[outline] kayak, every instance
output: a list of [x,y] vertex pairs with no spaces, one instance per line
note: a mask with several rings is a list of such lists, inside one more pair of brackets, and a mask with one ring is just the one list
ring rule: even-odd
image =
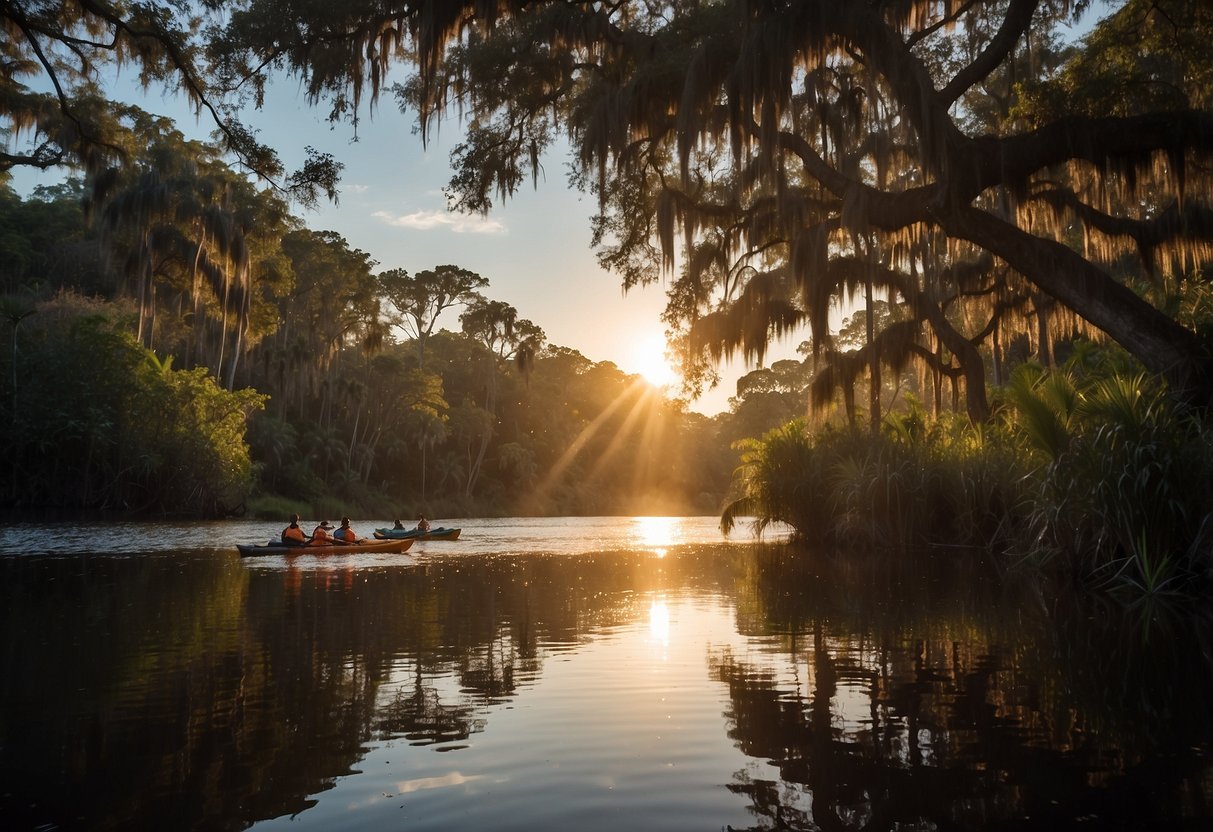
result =
[[374,538],[381,540],[457,540],[460,534],[461,528],[434,527],[425,532],[415,529],[404,529],[382,528],[374,530]]
[[266,544],[237,544],[241,557],[272,555],[291,555],[306,554],[323,555],[373,552],[386,553],[403,553],[412,545],[412,540],[373,540],[365,538],[353,543],[322,545],[289,545],[275,539]]

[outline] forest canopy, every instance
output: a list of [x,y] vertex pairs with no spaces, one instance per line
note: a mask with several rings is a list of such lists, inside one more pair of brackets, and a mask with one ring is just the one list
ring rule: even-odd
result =
[[[808,325],[816,351],[833,356],[829,310],[855,296],[894,298],[913,311],[912,322],[873,336],[863,361],[834,359],[831,385],[850,389],[861,372],[913,362],[963,385],[971,417],[987,416],[981,349],[998,349],[1030,330],[1048,364],[1048,340],[1079,329],[1115,340],[1192,402],[1207,402],[1213,390],[1203,339],[1167,308],[1208,251],[1207,165],[1213,133],[1207,103],[1209,10],[1196,0],[1122,2],[1080,49],[1060,41],[1059,28],[1091,4],[1077,0],[890,0],[863,2],[529,2],[521,0],[316,4],[245,0],[225,4],[140,6],[11,4],[4,13],[14,60],[5,71],[7,119],[39,138],[30,152],[6,156],[5,164],[52,164],[71,157],[91,170],[122,154],[120,124],[90,117],[87,94],[103,62],[135,62],[145,83],[177,85],[219,125],[220,148],[286,193],[311,188],[306,200],[335,187],[336,161],[315,160],[286,179],[271,150],[258,147],[237,119],[241,106],[260,103],[273,72],[294,74],[334,121],[358,121],[383,93],[391,69],[415,73],[389,91],[417,113],[423,134],[439,113],[459,111],[469,131],[455,152],[449,195],[455,208],[482,212],[538,176],[539,159],[561,134],[571,138],[579,180],[601,199],[596,231],[601,261],[618,272],[625,286],[648,282],[679,263],[666,318],[682,339],[690,386],[711,378],[711,362],[736,351],[761,362],[772,338]],[[34,95],[18,79],[39,69],[54,81],[55,94]],[[1126,263],[1163,302],[1126,280]]]
[[981,349],[999,350],[1020,334],[1031,333],[1046,364],[1049,340],[1079,331],[1113,339],[1190,401],[1207,403],[1213,390],[1205,343],[1165,300],[1189,287],[1209,249],[1208,168],[1213,124],[1207,104],[1209,10],[1194,0],[1125,2],[1081,49],[1062,43],[1059,28],[1089,4],[1064,0],[832,2],[495,2],[342,6],[328,14],[269,19],[281,4],[251,0],[229,19],[217,52],[231,77],[260,79],[268,65],[294,73],[341,118],[380,94],[386,70],[398,64],[415,67],[415,76],[391,90],[427,127],[437,114],[457,109],[467,121],[468,137],[454,152],[449,196],[457,209],[482,212],[535,178],[540,157],[563,134],[572,140],[580,181],[599,195],[598,238],[602,262],[619,273],[625,286],[646,283],[678,264],[667,322],[684,337],[691,380],[706,377],[711,361],[736,351],[761,361],[772,338],[807,324],[816,350],[831,355],[830,309],[852,297],[893,298],[913,312],[905,325],[873,334],[863,361],[834,360],[831,385],[849,389],[861,373],[916,362],[963,385],[969,414],[979,420],[988,416]]

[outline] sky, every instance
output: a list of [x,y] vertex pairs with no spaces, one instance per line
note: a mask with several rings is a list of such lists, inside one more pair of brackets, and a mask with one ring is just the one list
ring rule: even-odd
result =
[[[627,373],[648,373],[664,351],[662,313],[665,303],[665,282],[623,292],[619,277],[600,268],[590,246],[594,198],[568,186],[566,157],[555,153],[546,157],[537,189],[529,183],[505,203],[496,199],[488,217],[449,213],[442,190],[451,176],[449,152],[462,136],[457,118],[444,120],[424,146],[413,113],[402,113],[388,94],[370,114],[364,113],[356,133],[349,124],[329,125],[324,104],[311,107],[294,81],[278,79],[270,88],[264,109],[243,114],[247,124],[259,131],[259,139],[277,149],[288,170],[300,166],[306,145],[331,154],[344,164],[338,204],[322,203],[312,212],[293,205],[293,211],[310,229],[337,231],[355,248],[365,251],[378,263],[376,272],[399,267],[413,273],[448,263],[475,271],[490,281],[484,295],[508,303],[544,330],[550,344],[576,349],[591,361],[612,361]],[[195,118],[182,97],[153,90],[144,95],[134,83],[118,78],[111,93],[153,112],[170,116],[187,136],[206,139],[214,124]],[[689,405],[692,410],[711,415],[728,409],[728,398],[735,393],[737,378],[752,369],[739,359],[721,366],[722,384]],[[16,170],[13,185],[21,193],[61,180],[63,173]],[[439,327],[458,331],[458,307],[439,318]],[[767,362],[792,354],[803,337],[792,336],[785,350],[776,349]]]

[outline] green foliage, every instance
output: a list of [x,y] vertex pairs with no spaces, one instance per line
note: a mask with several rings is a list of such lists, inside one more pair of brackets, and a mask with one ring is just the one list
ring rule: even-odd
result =
[[994,547],[1032,566],[1084,583],[1154,594],[1176,591],[1208,575],[1213,558],[1213,436],[1205,417],[1169,396],[1160,383],[1125,367],[1119,358],[1079,345],[1067,366],[1051,373],[1030,364],[1019,369],[1005,392],[999,420],[977,427],[954,415],[931,420],[916,404],[887,418],[879,438],[827,428],[812,433],[800,419],[743,444],[743,461],[735,485],[736,498],[721,516],[726,530],[742,515],[755,514],[760,528],[771,522],[790,523],[801,535],[842,545],[904,549],[930,544]]
[[1213,501],[1213,435],[1202,417],[1167,396],[1161,386],[1141,374],[1117,375],[1090,379],[1081,390],[1063,451],[1037,471],[1038,494],[1031,516],[1039,558],[1053,556],[1077,574],[1156,589],[1178,577],[1199,574],[1209,567],[1208,529]]
[[272,494],[262,494],[251,495],[245,504],[246,516],[259,519],[279,521],[293,513],[301,513],[299,501]]
[[424,367],[425,343],[434,331],[438,318],[443,311],[454,306],[471,302],[478,296],[478,292],[488,286],[488,280],[469,270],[452,265],[441,265],[411,276],[404,269],[393,269],[380,273],[377,278],[380,290],[399,317],[395,321],[417,345],[418,365]]
[[1071,378],[1064,372],[1047,373],[1038,365],[1023,365],[1014,373],[1006,394],[1007,400],[1016,410],[1016,426],[1030,447],[1044,454],[1051,460],[1058,460],[1069,447],[1071,427],[1078,406],[1077,391]]
[[98,235],[87,224],[82,208],[83,189],[79,179],[72,179],[55,187],[36,189],[31,198],[23,199],[6,187],[0,185],[0,293],[33,292],[45,298],[65,285],[94,295],[112,292],[112,281],[106,271]]
[[236,120],[240,100],[225,100],[226,96],[259,95],[262,89],[256,78],[232,79],[232,63],[219,56],[221,43],[211,47],[216,62],[208,67],[200,34],[213,31],[205,17],[220,14],[219,4],[169,0],[159,3],[12,3],[0,7],[0,27],[7,33],[0,46],[0,129],[10,140],[0,156],[0,173],[21,165],[44,170],[59,165],[73,165],[93,175],[110,165],[125,163],[145,145],[141,137],[116,115],[122,108],[105,97],[104,82],[123,65],[146,88],[156,87],[186,98],[198,115],[210,118],[224,153],[235,157],[239,166],[274,184],[275,188],[311,208],[321,194],[336,199],[336,180],[342,166],[329,155],[306,147],[304,165],[288,175],[275,151],[257,140],[256,132]]
[[[358,326],[327,341],[312,332],[291,338],[312,315],[308,308],[325,295],[305,283],[296,288],[296,303],[283,302],[284,328],[255,349],[250,361],[255,385],[273,395],[268,412],[252,419],[249,434],[261,489],[307,506],[342,506],[356,517],[387,501],[383,514],[536,514],[711,513],[719,510],[733,460],[714,420],[687,412],[608,362],[596,363],[572,350],[542,344],[542,332],[510,306],[471,296],[468,334],[439,329],[426,336],[424,371],[416,340],[393,344],[390,337],[370,351]],[[287,243],[316,262],[345,261],[346,243],[337,236],[298,235]],[[382,289],[383,281],[375,281],[362,308],[371,316]],[[393,270],[387,281],[398,289],[403,286],[401,270]],[[359,283],[364,270],[359,266],[352,271]],[[336,256],[321,249],[335,246]]]
[[812,433],[801,419],[743,444],[743,460],[734,489],[741,496],[726,509],[721,525],[728,530],[740,515],[755,514],[760,529],[770,522],[788,523],[802,536],[846,546],[912,547],[932,543],[991,545],[1011,539],[1014,518],[1022,498],[1019,481],[1025,470],[1022,462],[1000,442],[989,441],[985,429],[976,429],[960,418],[929,420],[920,407],[888,417],[881,436],[827,427]]
[[171,357],[161,360],[137,343],[127,328],[122,308],[65,294],[43,305],[18,334],[19,351],[12,357],[16,385],[0,410],[0,416],[10,427],[4,438],[6,457],[13,462],[4,492],[5,503],[33,506],[192,514],[216,517],[241,505],[252,483],[251,459],[243,437],[247,415],[262,406],[263,397],[251,391],[224,391],[205,370],[173,371]]
[[133,383],[138,392],[131,404],[131,426],[138,426],[139,465],[147,470],[148,490],[154,493],[156,504],[167,512],[183,511],[208,516],[220,515],[241,505],[251,485],[251,460],[244,436],[248,414],[262,407],[265,398],[252,390],[224,391],[204,367],[186,371],[165,371],[149,362]]
[[759,439],[741,440],[736,446],[741,452],[741,463],[734,475],[735,488],[740,495],[728,504],[722,513],[721,528],[727,534],[742,516],[753,516],[756,530],[760,532],[770,523],[786,523],[804,534],[826,533],[831,525],[829,475],[832,459],[817,451],[804,419],[797,419],[766,433]]
[[1184,0],[1129,0],[1089,35],[1084,47],[1059,75],[1044,81],[1026,81],[1019,113],[1036,122],[1064,113],[1099,116],[1111,113],[1125,115],[1145,112],[1172,111],[1194,106],[1208,108],[1213,94],[1213,58],[1207,45],[1213,35],[1213,13],[1207,3]]

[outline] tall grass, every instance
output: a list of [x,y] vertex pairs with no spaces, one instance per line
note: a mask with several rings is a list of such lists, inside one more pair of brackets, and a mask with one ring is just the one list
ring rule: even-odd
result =
[[928,420],[918,407],[888,420],[881,435],[873,438],[865,432],[829,428],[813,433],[802,419],[742,444],[742,463],[733,480],[737,496],[722,515],[722,527],[729,530],[738,516],[754,515],[760,528],[774,521],[790,524],[805,538],[841,545],[910,547],[933,543],[991,545],[1006,538],[1017,524],[1008,520],[1022,515],[1017,506],[1022,500],[1022,467],[1012,451],[988,440],[986,431],[969,428],[960,419]]
[[813,431],[802,419],[743,444],[742,463],[735,475],[735,501],[726,508],[721,524],[727,529],[742,515],[755,515],[760,526],[776,521],[790,524],[804,537],[838,546],[857,545],[911,549],[925,545],[975,546],[1009,555],[1005,560],[1084,583],[1148,594],[1173,592],[1213,576],[1213,435],[1204,417],[1178,404],[1152,379],[1121,367],[1094,365],[1082,350],[1075,361],[1055,372],[1024,366],[996,397],[996,418],[976,427],[958,416],[930,419],[917,404],[886,419],[880,436],[834,428]]
[[1063,442],[1052,448],[1036,472],[1032,516],[1034,555],[1039,559],[1057,559],[1077,577],[1149,592],[1165,591],[1202,575],[1210,566],[1209,530],[1213,513],[1213,437],[1204,418],[1174,400],[1156,383],[1142,374],[1120,374],[1092,379],[1077,387],[1077,401]]
[[805,421],[801,419],[772,430],[757,439],[742,440],[736,446],[741,452],[741,464],[733,476],[737,496],[723,511],[721,521],[722,531],[729,532],[741,516],[754,516],[758,532],[773,522],[786,523],[808,536],[829,522],[830,512],[822,455],[815,452],[812,439]]

